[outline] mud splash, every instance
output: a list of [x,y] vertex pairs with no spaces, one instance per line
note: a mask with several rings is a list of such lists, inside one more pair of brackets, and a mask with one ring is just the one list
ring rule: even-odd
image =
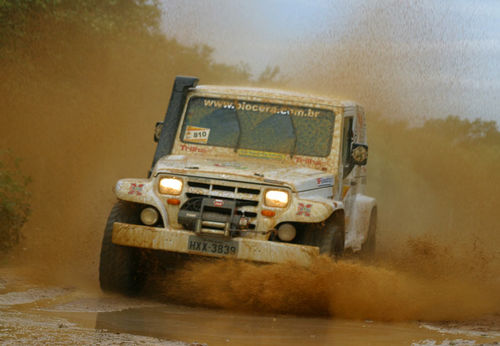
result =
[[476,270],[482,259],[473,260],[456,258],[453,254],[426,239],[421,240],[413,239],[408,245],[409,253],[403,256],[394,256],[391,261],[383,260],[371,265],[354,260],[333,261],[326,257],[319,257],[310,268],[289,264],[261,265],[232,261],[198,261],[187,263],[185,267],[163,281],[163,291],[166,299],[184,303],[235,310],[306,315],[319,315],[343,318],[380,320],[385,321],[418,320],[434,321],[471,319],[500,312],[499,281],[487,267]]

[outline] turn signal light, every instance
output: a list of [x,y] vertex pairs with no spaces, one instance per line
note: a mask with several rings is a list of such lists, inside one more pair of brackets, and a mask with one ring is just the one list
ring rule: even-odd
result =
[[181,201],[179,199],[173,198],[169,198],[168,200],[167,198],[167,203],[170,205],[179,205]]
[[267,210],[265,209],[261,211],[261,213],[263,216],[270,217],[274,217],[275,215],[275,211],[271,210]]

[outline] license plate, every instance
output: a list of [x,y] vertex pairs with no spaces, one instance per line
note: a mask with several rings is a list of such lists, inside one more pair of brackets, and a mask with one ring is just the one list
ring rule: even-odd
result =
[[236,256],[238,252],[238,242],[230,240],[209,238],[194,236],[190,236],[188,239],[188,252],[195,253],[200,253],[212,255],[217,256]]

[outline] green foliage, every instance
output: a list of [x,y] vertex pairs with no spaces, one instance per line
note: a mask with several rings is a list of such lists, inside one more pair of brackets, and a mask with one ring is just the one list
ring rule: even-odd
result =
[[258,86],[275,87],[279,87],[287,83],[287,79],[280,75],[280,69],[278,65],[273,67],[268,65],[262,73],[257,77],[256,83]]
[[[75,78],[71,73],[85,75],[89,67],[94,70],[96,65],[103,68],[100,74],[109,75],[113,73],[109,67],[120,54],[121,63],[130,65],[124,70],[144,72],[156,68],[155,76],[171,82],[173,75],[180,73],[195,75],[210,83],[252,83],[249,66],[243,63],[236,65],[219,64],[212,59],[213,49],[206,45],[185,46],[161,31],[160,26],[162,10],[158,0],[0,0],[0,58],[22,65],[22,74],[30,75],[42,71],[49,75],[64,73],[63,79]],[[256,80],[259,85],[273,85],[281,81],[278,67],[268,67]]]
[[28,190],[30,179],[22,174],[19,167],[19,159],[14,157],[9,151],[0,151],[0,250],[4,251],[9,249],[18,244],[21,238],[21,229],[23,225],[27,220],[30,213],[30,204],[29,202],[30,194]]
[[156,0],[149,1],[145,0],[0,0],[0,57],[9,58],[16,58],[22,53],[26,55],[35,54],[41,47],[37,44],[42,40],[46,40],[47,36],[64,32],[68,34],[67,38],[71,40],[71,33],[76,33],[88,35],[113,35],[124,39],[131,33],[151,34],[159,31],[159,24],[161,16],[161,11]]
[[30,30],[33,23],[39,24],[43,20],[53,24],[66,22],[72,24],[77,24],[89,31],[104,32],[111,32],[120,30],[137,31],[154,31],[158,29],[161,12],[158,5],[158,1],[136,0],[0,0],[0,14],[1,32],[3,37],[13,34],[18,37],[34,33]]

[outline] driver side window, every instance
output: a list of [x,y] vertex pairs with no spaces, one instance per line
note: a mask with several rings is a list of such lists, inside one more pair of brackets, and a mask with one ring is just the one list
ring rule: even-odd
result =
[[353,139],[353,117],[346,117],[344,120],[343,134],[342,153],[342,161],[344,166],[343,173],[344,178],[353,170],[354,164],[351,158],[352,145]]

